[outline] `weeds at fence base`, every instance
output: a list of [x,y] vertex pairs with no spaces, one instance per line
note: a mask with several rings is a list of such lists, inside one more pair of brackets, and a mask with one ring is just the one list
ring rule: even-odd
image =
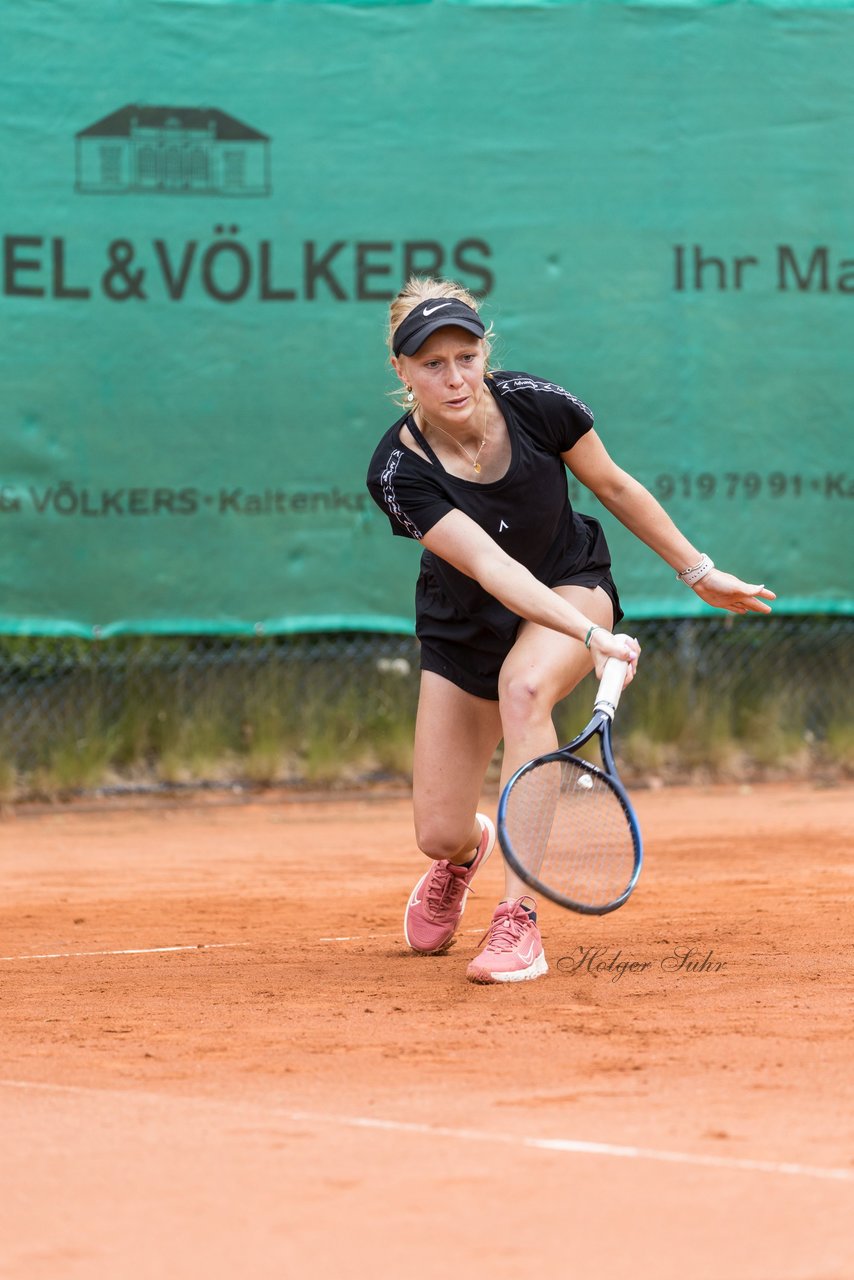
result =
[[[29,799],[60,799],[105,787],[124,790],[194,786],[240,787],[365,785],[376,779],[410,781],[418,681],[417,644],[409,637],[353,634],[230,641],[217,637],[126,637],[106,642],[0,637],[0,804]],[[667,620],[637,626],[644,648],[640,675],[623,697],[617,733],[618,764],[629,786],[792,778],[830,782],[854,777],[850,620],[837,618],[740,623]],[[567,742],[589,717],[593,687],[588,679],[556,710],[558,740]],[[498,757],[490,770],[489,782],[498,785]]]

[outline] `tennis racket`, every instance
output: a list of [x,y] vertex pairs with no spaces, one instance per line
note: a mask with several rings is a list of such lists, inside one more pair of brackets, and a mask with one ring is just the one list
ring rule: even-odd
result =
[[[497,832],[506,860],[514,871],[532,889],[564,907],[582,913],[600,915],[615,910],[626,901],[637,883],[642,863],[642,842],[638,821],[615,767],[611,736],[612,722],[620,699],[627,663],[613,658],[607,660],[594,705],[594,714],[584,730],[565,747],[524,764],[508,782],[498,803]],[[579,758],[572,753],[597,736],[604,768]]]

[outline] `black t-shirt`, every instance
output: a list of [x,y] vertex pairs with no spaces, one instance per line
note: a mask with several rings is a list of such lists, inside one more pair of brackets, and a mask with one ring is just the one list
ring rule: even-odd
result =
[[[505,551],[547,585],[557,585],[585,566],[590,544],[589,521],[573,513],[568,496],[566,469],[560,455],[573,447],[594,424],[591,409],[559,385],[519,372],[499,371],[485,380],[505,419],[511,443],[511,460],[504,477],[486,484],[459,478],[402,445],[399,431],[410,415],[404,415],[385,433],[372,457],[366,483],[373,499],[388,516],[393,534],[419,540],[450,510],[461,510],[483,528]],[[520,621],[471,578],[424,550],[417,594],[418,634],[428,617],[441,626],[441,633],[466,632],[475,621],[504,644]]]

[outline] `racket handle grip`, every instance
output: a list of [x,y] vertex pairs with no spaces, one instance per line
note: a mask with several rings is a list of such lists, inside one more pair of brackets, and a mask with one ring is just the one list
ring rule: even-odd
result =
[[625,661],[610,657],[606,662],[594,706],[594,711],[604,713],[609,719],[613,720],[621,695],[628,665]]

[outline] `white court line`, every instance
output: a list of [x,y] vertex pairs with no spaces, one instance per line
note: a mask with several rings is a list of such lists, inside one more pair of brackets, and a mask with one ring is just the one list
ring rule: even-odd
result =
[[372,1130],[467,1142],[490,1143],[561,1154],[591,1155],[623,1159],[660,1162],[738,1172],[770,1174],[854,1183],[854,1169],[809,1166],[793,1162],[782,1162],[707,1155],[559,1138],[541,1138],[479,1130],[461,1129],[370,1117],[350,1116],[260,1107],[249,1104],[223,1104],[214,1099],[187,1098],[136,1091],[124,1096],[123,1091],[98,1089],[91,1087],[0,1079],[0,1088],[72,1094],[103,1098],[107,1094],[117,1097],[128,1096],[137,1101],[142,1099],[161,1104],[166,1099],[191,1106],[212,1106],[229,1110],[261,1112],[265,1119],[275,1118],[297,1123]]
[[[252,945],[249,941],[218,944],[191,944],[187,945],[144,948],[29,954],[9,956],[0,956],[0,961],[40,960],[47,959],[81,957],[133,955],[243,947]],[[394,930],[388,932],[349,936],[323,937],[316,939],[319,943],[363,941],[386,937],[399,937],[403,940],[402,930]],[[481,933],[479,929],[457,931],[461,933]]]
[[[138,955],[246,947],[253,944],[245,941],[216,944],[194,944],[162,947],[46,953],[0,956],[0,962],[105,956]],[[401,929],[386,932],[347,936],[323,937],[316,939],[319,943],[363,941],[386,937],[403,937]],[[459,930],[459,934],[479,934],[484,932],[480,929]]]
[[11,956],[0,956],[0,962],[5,961],[37,960],[63,958],[155,954],[160,953],[235,948],[249,946],[250,942],[232,942],[219,944],[193,944],[174,946],[112,950],[81,951],[58,953],[30,954]]
[[333,1124],[343,1127],[367,1128],[478,1142],[490,1142],[552,1152],[598,1155],[629,1159],[649,1160],[730,1170],[780,1174],[854,1182],[854,1171],[841,1168],[824,1168],[785,1162],[777,1162],[675,1152],[569,1139],[538,1138],[484,1131],[459,1129],[364,1117],[331,1116],[308,1112],[285,1113],[289,1120]]
[[[0,956],[0,964],[5,960],[68,960],[78,956],[146,956],[159,955],[165,951],[213,951],[227,947],[252,947],[252,942],[191,942],[188,946],[176,947],[125,947],[119,951],[48,951],[38,955]],[[404,938],[401,929],[389,929],[388,933],[352,933],[345,937],[325,938],[318,938],[318,942],[370,942],[372,938]],[[483,933],[483,929],[460,929],[459,933]]]
[[402,930],[391,931],[366,935],[339,936],[321,937],[316,940],[320,943],[324,943],[352,941],[364,941],[376,938],[402,936]]
[[[383,932],[373,933],[366,935],[337,936],[321,937],[316,940],[320,943],[359,941],[368,941],[376,938],[391,937],[399,937],[403,942],[403,933],[402,929]],[[484,934],[485,930],[478,928],[473,929],[457,930],[457,936],[465,934]]]

